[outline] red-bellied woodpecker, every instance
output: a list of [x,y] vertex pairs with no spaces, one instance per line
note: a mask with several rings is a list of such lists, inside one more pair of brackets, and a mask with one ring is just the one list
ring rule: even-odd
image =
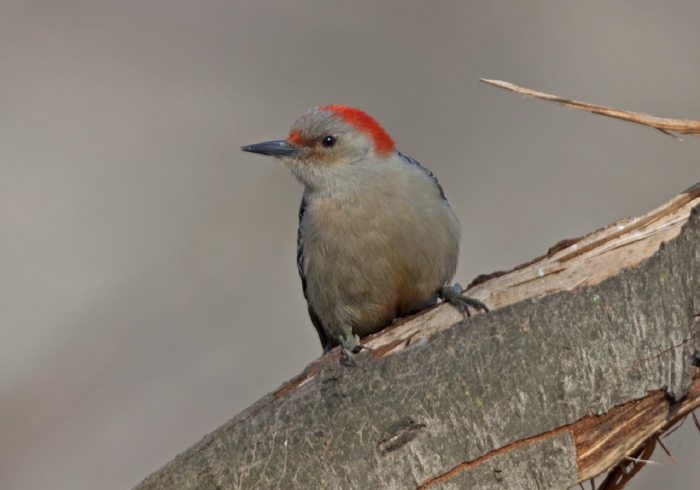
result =
[[286,140],[266,142],[242,147],[244,151],[279,157],[305,187],[299,215],[298,246],[298,268],[310,316],[325,351],[341,343],[346,353],[359,350],[359,337],[379,331],[396,318],[416,312],[436,302],[438,297],[459,306],[468,313],[468,307],[489,311],[482,301],[461,295],[461,287],[449,285],[457,266],[460,235],[460,225],[434,175],[415,160],[396,151],[393,140],[375,120],[360,110],[343,106],[332,105],[310,109],[294,122]]

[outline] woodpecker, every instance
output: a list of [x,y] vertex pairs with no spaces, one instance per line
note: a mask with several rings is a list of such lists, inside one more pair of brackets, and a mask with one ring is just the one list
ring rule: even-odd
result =
[[344,355],[360,352],[360,337],[380,331],[396,318],[409,315],[432,305],[440,298],[461,308],[469,315],[468,307],[489,311],[482,301],[462,295],[460,285],[449,286],[457,267],[461,226],[434,174],[413,159],[398,152],[391,137],[371,116],[358,109],[337,105],[312,108],[295,120],[286,139],[245,146],[241,150],[279,158],[305,187],[300,207],[297,249],[297,264],[310,317],[325,352],[341,343]]

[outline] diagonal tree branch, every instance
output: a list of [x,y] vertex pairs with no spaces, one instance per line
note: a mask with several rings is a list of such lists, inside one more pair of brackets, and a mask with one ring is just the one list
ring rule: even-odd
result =
[[304,372],[210,434],[139,485],[137,489],[212,488],[566,488],[617,466],[654,436],[700,404],[700,382],[697,367],[700,330],[700,184],[642,217],[625,219],[578,239],[560,242],[545,255],[511,271],[478,278],[468,292],[495,307],[491,313],[465,318],[450,305],[440,305],[403,321],[364,341],[373,351],[359,354],[357,368],[344,368],[338,364],[338,351],[330,352],[309,365]]

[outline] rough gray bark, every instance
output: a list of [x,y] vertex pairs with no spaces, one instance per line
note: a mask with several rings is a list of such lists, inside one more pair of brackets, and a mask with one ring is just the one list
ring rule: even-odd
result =
[[598,284],[521,301],[463,321],[418,341],[405,340],[407,347],[385,355],[360,353],[356,369],[339,366],[336,355],[326,355],[311,365],[301,375],[229,421],[140,484],[136,489],[323,488],[567,488],[583,478],[576,430],[567,429],[588,416],[604,414],[616,407],[661,391],[667,394],[673,414],[693,382],[700,343],[700,220],[696,207],[679,235],[636,266],[621,271]]

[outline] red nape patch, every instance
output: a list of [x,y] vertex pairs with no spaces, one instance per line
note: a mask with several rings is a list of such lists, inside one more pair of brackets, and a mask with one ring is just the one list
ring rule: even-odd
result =
[[293,130],[293,132],[292,130],[288,136],[287,141],[287,142],[295,146],[304,146],[305,142],[303,137],[301,131],[297,130]]
[[366,113],[358,109],[339,105],[330,105],[319,108],[321,110],[328,110],[333,112],[341,117],[345,121],[357,129],[370,135],[374,142],[375,146],[375,150],[379,153],[390,153],[394,151],[395,147],[394,141],[384,129],[380,126],[378,122]]

